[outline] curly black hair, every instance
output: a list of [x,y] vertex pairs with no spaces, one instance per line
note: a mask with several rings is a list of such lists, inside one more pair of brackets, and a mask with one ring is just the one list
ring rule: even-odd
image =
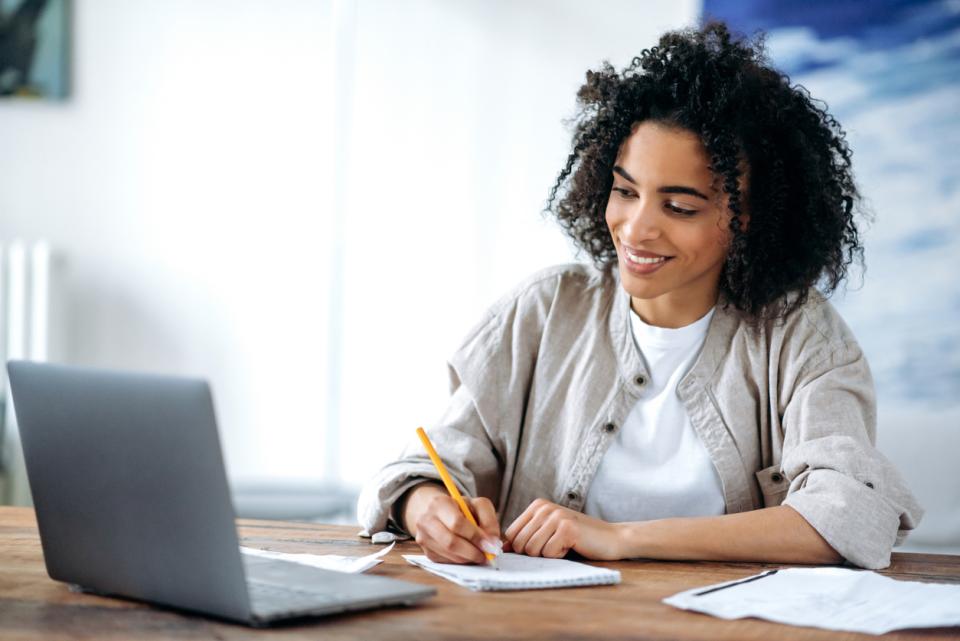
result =
[[[725,23],[712,21],[699,28],[665,33],[656,47],[644,50],[619,75],[608,62],[586,74],[586,81],[577,94],[579,111],[573,121],[573,150],[550,193],[544,212],[552,213],[579,249],[588,253],[599,268],[617,262],[616,252],[604,215],[613,180],[612,169],[621,146],[638,122],[649,120],[688,130],[700,137],[708,155],[716,187],[728,196],[731,242],[719,282],[725,300],[753,321],[783,317],[806,302],[809,287],[816,286],[827,296],[843,281],[853,260],[863,265],[863,251],[853,212],[860,201],[851,168],[851,153],[839,124],[826,111],[826,104],[812,99],[807,90],[767,63],[762,33],[751,39],[732,35]],[[743,196],[739,190],[742,161],[746,161],[748,188]],[[739,215],[749,211],[750,221],[745,230]]]

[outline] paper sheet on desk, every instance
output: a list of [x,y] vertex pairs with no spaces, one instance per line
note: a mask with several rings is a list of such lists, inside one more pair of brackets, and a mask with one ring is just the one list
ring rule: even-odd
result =
[[421,555],[404,555],[404,559],[450,581],[476,591],[539,589],[613,584],[620,583],[620,572],[568,560],[533,557],[506,552],[498,558],[498,569],[483,565],[467,565],[436,563]]
[[693,610],[727,619],[755,617],[788,624],[838,630],[880,634],[897,629],[954,626],[960,625],[960,585],[895,580],[873,572],[828,567],[824,568],[795,568],[773,571],[744,579],[686,591],[664,599],[665,603],[683,609]]
[[381,563],[381,558],[394,548],[394,543],[375,553],[361,557],[356,557],[337,555],[322,555],[299,553],[287,553],[263,550],[241,546],[241,551],[246,554],[298,563],[322,569],[351,573],[361,573]]

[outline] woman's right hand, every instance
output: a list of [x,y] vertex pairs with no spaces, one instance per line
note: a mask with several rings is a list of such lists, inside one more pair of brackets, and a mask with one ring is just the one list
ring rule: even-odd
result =
[[428,558],[434,562],[463,564],[468,563],[483,564],[487,561],[484,550],[496,555],[501,549],[500,527],[492,501],[486,498],[465,498],[480,527],[475,526],[465,517],[456,501],[452,498],[443,486],[432,482],[427,482],[414,487],[405,494],[402,510],[402,524],[415,538]]

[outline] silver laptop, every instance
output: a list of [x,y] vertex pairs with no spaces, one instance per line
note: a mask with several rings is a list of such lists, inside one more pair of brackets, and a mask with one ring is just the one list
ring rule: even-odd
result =
[[433,588],[376,576],[339,573],[248,555],[240,551],[209,385],[201,380],[10,361],[8,371],[48,576],[96,593],[131,598],[259,626],[281,620],[403,604],[411,605],[436,593]]

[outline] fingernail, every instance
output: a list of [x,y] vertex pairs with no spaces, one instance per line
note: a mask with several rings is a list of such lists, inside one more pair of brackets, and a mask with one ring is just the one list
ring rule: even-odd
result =
[[495,539],[484,539],[481,543],[481,548],[484,552],[495,555],[500,555],[502,552],[502,544],[499,540]]

